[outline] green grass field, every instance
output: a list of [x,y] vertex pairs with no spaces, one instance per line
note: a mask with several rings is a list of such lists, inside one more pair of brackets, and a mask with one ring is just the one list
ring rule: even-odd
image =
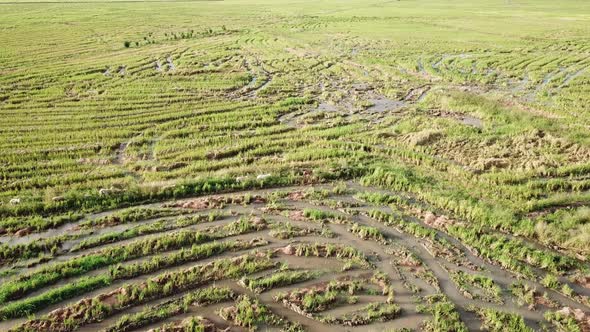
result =
[[586,331],[590,330],[590,13],[590,2],[535,0],[413,0],[379,1],[370,0],[76,1],[0,1],[0,331],[204,331],[273,329],[287,331],[468,331]]

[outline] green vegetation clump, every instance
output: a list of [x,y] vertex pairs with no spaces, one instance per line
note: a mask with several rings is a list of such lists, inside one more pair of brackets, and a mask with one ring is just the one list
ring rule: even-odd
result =
[[359,200],[377,205],[403,204],[407,201],[399,196],[394,195],[385,193],[373,192],[360,192],[353,197]]
[[432,315],[432,319],[426,321],[423,325],[423,330],[428,332],[443,331],[448,331],[467,332],[468,330],[464,323],[461,320],[454,304],[443,294],[435,294],[424,298],[426,304],[419,307],[417,311],[430,313]]
[[212,222],[220,216],[216,214],[210,214],[188,217],[182,217],[172,222],[169,220],[158,221],[154,223],[146,225],[141,225],[118,232],[111,232],[86,239],[80,242],[71,249],[70,252],[78,251],[95,247],[106,244],[133,238],[139,236],[163,232],[185,227],[204,222]]
[[105,332],[125,332],[135,330],[180,314],[187,312],[191,306],[203,306],[233,300],[238,297],[232,290],[226,287],[221,288],[215,287],[209,287],[190,292],[178,299],[167,301],[161,304],[148,307],[137,313],[124,315],[111,326],[105,329]]
[[400,217],[374,209],[369,212],[369,216],[389,226],[393,226],[400,229],[402,231],[417,237],[420,238],[426,238],[437,242],[437,232],[434,230],[423,226],[415,222],[409,222]]
[[314,317],[320,317],[314,314],[328,310],[331,307],[338,304],[352,304],[357,303],[359,297],[355,295],[363,290],[367,290],[362,280],[343,281],[337,280],[332,280],[326,285],[321,285],[310,288],[304,288],[278,294],[274,296],[275,300],[283,302],[284,304],[296,306],[298,310]]
[[375,227],[368,226],[364,226],[357,223],[353,223],[353,224],[349,231],[355,234],[359,237],[364,240],[369,239],[374,241],[381,242],[386,241],[383,235],[379,229]]
[[510,287],[510,291],[516,298],[516,300],[519,305],[528,305],[529,309],[534,309],[538,304],[542,304],[550,307],[557,306],[556,302],[550,299],[547,293],[542,294],[538,292],[536,287],[522,281],[513,283]]
[[83,218],[84,214],[71,212],[63,215],[55,215],[47,217],[38,216],[20,217],[14,217],[0,218],[0,235],[6,233],[16,233],[20,230],[25,230],[28,232],[37,232],[61,226],[65,224],[75,222]]
[[13,261],[24,260],[33,258],[42,257],[45,255],[54,255],[61,251],[61,247],[65,242],[79,237],[75,235],[65,235],[57,236],[23,244],[12,245],[0,244],[0,264]]
[[339,298],[339,292],[335,290],[329,290],[325,292],[311,293],[306,293],[302,300],[302,305],[303,309],[307,312],[314,312],[323,311],[329,305],[336,302]]
[[[590,233],[590,228],[587,226],[590,221],[590,208],[584,206],[574,209],[560,209],[541,218],[535,223],[535,236],[543,243],[549,246],[559,245],[570,250],[570,252],[575,252],[587,255],[590,254],[590,249],[588,245]],[[565,179],[560,182],[569,183]],[[550,190],[555,188],[547,188]]]
[[450,235],[454,235],[464,243],[478,250],[479,255],[487,259],[497,262],[505,268],[521,275],[529,278],[534,275],[528,264],[540,268],[548,270],[555,273],[563,273],[579,265],[575,259],[546,250],[541,250],[526,244],[522,241],[508,238],[498,234],[487,234],[477,230],[462,226],[451,226],[447,229]]
[[325,222],[332,221],[339,221],[344,220],[342,216],[332,212],[316,209],[304,209],[303,213],[305,217],[313,221]]
[[253,299],[246,295],[242,295],[237,299],[235,306],[224,308],[219,311],[220,316],[238,326],[244,327],[250,331],[256,331],[259,325],[264,324],[280,327],[282,331],[296,332],[300,332],[304,331],[303,327],[299,324],[291,322],[271,312],[266,306],[261,303],[257,299]]
[[266,228],[267,224],[265,220],[258,217],[252,217],[248,218],[241,218],[222,227],[223,232],[226,236],[230,236],[234,235],[243,234],[255,231],[259,231]]
[[526,325],[522,316],[516,314],[499,311],[491,308],[479,308],[473,307],[471,308],[482,320],[485,328],[492,332],[506,331],[506,330],[518,332],[532,332],[534,330]]
[[96,289],[100,287],[108,286],[112,283],[112,279],[108,276],[98,276],[96,277],[84,277],[77,280],[75,284],[70,284],[50,290],[40,295],[27,298],[23,300],[12,302],[0,308],[0,321],[22,317],[26,317],[47,306]]
[[350,246],[331,244],[322,244],[316,243],[312,244],[304,243],[299,244],[289,245],[290,253],[296,256],[309,257],[311,256],[316,257],[322,257],[326,258],[333,257],[346,261],[363,268],[369,268],[373,266],[367,259],[364,253]]
[[83,228],[90,228],[111,226],[135,222],[145,220],[179,215],[189,213],[185,210],[161,208],[130,208],[122,211],[111,214],[101,218],[89,220],[81,223],[79,226]]
[[341,317],[334,318],[330,317],[326,318],[327,317],[322,318],[323,323],[338,324],[348,326],[368,325],[374,322],[385,322],[395,318],[401,313],[401,309],[398,305],[390,303],[370,303],[357,311],[345,314]]
[[554,311],[545,311],[544,317],[547,321],[551,323],[553,328],[557,331],[562,332],[582,332],[582,329],[578,323],[572,315],[566,315],[562,313]]
[[157,328],[153,329],[154,332],[182,331],[183,332],[205,332],[213,326],[215,326],[211,322],[203,318],[198,316],[199,317],[190,317],[178,323],[169,323]]
[[[480,297],[489,302],[494,302],[499,304],[503,303],[501,296],[502,292],[501,288],[489,277],[483,275],[467,273],[459,270],[450,272],[451,279],[463,293],[463,295],[472,298],[476,298]],[[483,293],[480,295],[469,291],[469,287],[476,287]]]
[[278,223],[273,223],[271,226],[271,230],[269,233],[270,236],[280,239],[284,240],[307,235],[320,233],[317,230],[308,228],[303,228],[295,226],[290,223],[286,222],[282,222]]
[[273,273],[267,276],[263,276],[254,278],[250,277],[245,277],[240,280],[240,283],[253,292],[260,293],[272,289],[272,288],[285,286],[309,280],[315,278],[319,273],[307,271],[289,270],[281,270]]

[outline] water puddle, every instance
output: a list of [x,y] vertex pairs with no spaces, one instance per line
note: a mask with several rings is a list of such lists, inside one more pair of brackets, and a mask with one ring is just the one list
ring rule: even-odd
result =
[[402,101],[397,101],[385,98],[386,97],[379,97],[372,99],[368,99],[373,105],[367,108],[367,111],[373,113],[382,113],[388,111],[395,111],[400,109],[406,105],[406,103]]
[[471,116],[467,115],[462,117],[461,122],[462,124],[480,129],[484,129],[483,128],[484,125],[482,120],[478,118]]

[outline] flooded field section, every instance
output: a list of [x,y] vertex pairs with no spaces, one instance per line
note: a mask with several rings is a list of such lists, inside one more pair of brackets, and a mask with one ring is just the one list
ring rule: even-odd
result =
[[[3,249],[25,253],[2,261],[2,279],[0,285],[0,331],[250,331],[337,331],[450,330],[459,331],[493,329],[495,322],[514,324],[526,330],[542,330],[568,323],[587,329],[588,283],[578,277],[588,268],[587,263],[532,242],[491,230],[473,230],[468,223],[449,217],[409,194],[392,192],[351,182],[258,190],[176,200],[88,215],[54,229],[18,237],[3,237]],[[495,239],[488,246],[469,237],[470,232]],[[552,256],[553,266],[534,260],[540,251]],[[502,252],[502,245],[525,254],[508,257]]]

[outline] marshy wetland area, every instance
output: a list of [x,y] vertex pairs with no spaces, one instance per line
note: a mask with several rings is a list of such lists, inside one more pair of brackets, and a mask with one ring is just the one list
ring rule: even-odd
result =
[[79,332],[364,331],[494,331],[590,332],[590,2],[575,0],[400,0],[46,1],[0,1],[0,332]]

